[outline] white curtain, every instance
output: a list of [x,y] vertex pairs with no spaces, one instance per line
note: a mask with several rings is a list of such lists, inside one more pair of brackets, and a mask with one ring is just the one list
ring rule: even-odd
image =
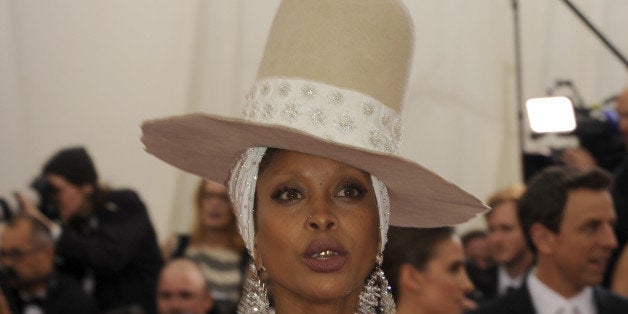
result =
[[[7,196],[12,190],[23,190],[47,158],[58,148],[83,143],[92,153],[103,181],[115,187],[131,187],[139,191],[148,206],[161,238],[172,232],[186,230],[191,216],[191,194],[198,178],[181,172],[145,153],[139,139],[141,122],[156,117],[201,111],[237,117],[241,110],[243,96],[253,82],[264,45],[279,0],[208,0],[64,1],[0,0],[0,143],[2,155],[0,166],[0,195]],[[521,177],[516,106],[512,0],[475,0],[419,1],[405,0],[416,27],[416,47],[410,86],[402,114],[405,130],[402,154],[426,166],[482,199],[495,190],[519,181]],[[524,98],[543,96],[556,79],[572,79],[587,102],[595,102],[617,93],[628,84],[628,72],[560,0],[520,0]],[[624,54],[628,54],[627,36],[628,2],[623,0],[573,1]],[[482,227],[481,219],[460,228]]]

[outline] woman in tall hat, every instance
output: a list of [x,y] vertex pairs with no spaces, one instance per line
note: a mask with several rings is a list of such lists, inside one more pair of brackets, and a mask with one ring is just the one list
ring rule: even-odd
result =
[[389,223],[402,226],[425,227],[448,225],[463,222],[487,209],[480,201],[416,163],[400,157],[401,123],[399,112],[406,88],[414,43],[412,22],[404,6],[398,0],[324,0],[316,1],[284,0],[278,9],[253,88],[247,94],[243,120],[204,114],[195,114],[150,121],[143,124],[143,141],[148,152],[181,169],[218,182],[228,180],[229,192],[238,217],[239,230],[254,263],[238,311],[245,313],[270,311],[269,293],[276,313],[359,313],[394,312],[394,305],[380,267]]

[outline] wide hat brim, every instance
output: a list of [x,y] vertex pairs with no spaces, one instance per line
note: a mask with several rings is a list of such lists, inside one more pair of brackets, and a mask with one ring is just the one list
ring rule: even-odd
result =
[[145,122],[142,126],[143,135],[142,139],[147,151],[162,160],[185,171],[214,181],[225,182],[231,168],[241,153],[246,149],[252,147],[271,147],[295,151],[324,157],[341,162],[366,171],[382,180],[388,188],[391,208],[390,219],[391,225],[406,227],[432,227],[459,224],[487,211],[488,207],[475,197],[415,162],[397,156],[371,151],[334,142],[288,127],[256,123],[243,120],[207,114],[190,114]]

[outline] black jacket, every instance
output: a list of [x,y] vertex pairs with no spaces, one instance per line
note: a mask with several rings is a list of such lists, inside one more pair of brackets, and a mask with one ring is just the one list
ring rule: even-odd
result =
[[465,264],[465,269],[470,279],[474,286],[474,291],[467,296],[479,304],[482,304],[496,297],[497,296],[498,266],[492,266],[485,270],[479,268],[473,264],[467,261]]
[[111,191],[101,206],[96,207],[91,217],[83,223],[64,226],[62,233],[56,244],[56,251],[60,261],[60,269],[81,277],[87,272],[93,272],[95,284],[94,293],[99,310],[103,311],[140,304],[146,313],[155,313],[155,286],[162,262],[155,232],[145,206],[136,193],[130,190]]
[[612,281],[613,273],[617,263],[617,261],[628,241],[628,156],[627,154],[623,162],[615,171],[615,186],[612,192],[616,215],[615,233],[617,237],[618,244],[618,248],[614,250],[608,262],[603,283],[604,286],[609,287]]
[[[472,313],[475,314],[501,314],[505,313],[512,314],[534,314],[536,311],[533,305],[529,291],[525,283],[522,287],[508,294],[488,302]],[[628,299],[617,295],[601,287],[594,287],[593,294],[597,313],[602,314],[623,314],[628,313]]]
[[[93,299],[86,294],[78,283],[72,278],[63,274],[58,273],[53,275],[46,293],[46,297],[42,300],[39,300],[41,309],[47,314],[86,314],[97,313],[96,305]],[[3,285],[3,290],[9,306],[13,313],[23,313],[24,309],[27,304],[20,296],[19,292],[7,285]]]

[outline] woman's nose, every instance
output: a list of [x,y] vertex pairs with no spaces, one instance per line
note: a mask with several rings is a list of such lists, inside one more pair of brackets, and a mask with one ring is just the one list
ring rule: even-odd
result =
[[324,204],[324,202],[319,202],[310,212],[306,222],[307,227],[312,230],[329,230],[335,228],[338,224],[337,218],[334,214],[332,209],[330,208],[329,204]]
[[474,290],[474,286],[467,273],[463,269],[462,273],[462,277],[461,288],[465,294],[472,292]]

